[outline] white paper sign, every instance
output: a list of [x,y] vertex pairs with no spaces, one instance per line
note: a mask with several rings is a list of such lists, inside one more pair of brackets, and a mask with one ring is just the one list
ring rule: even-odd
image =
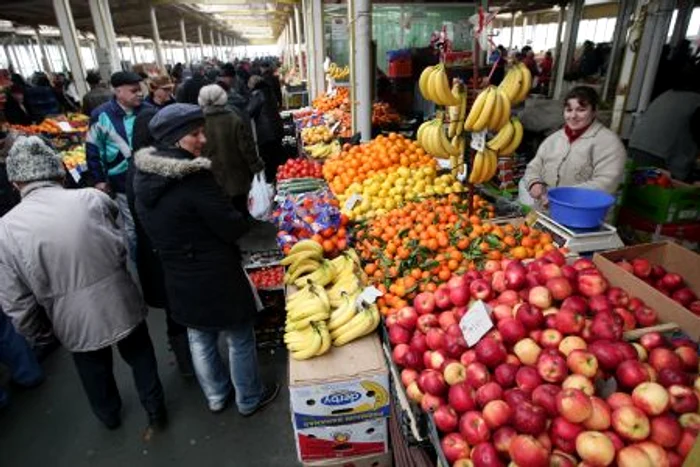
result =
[[445,170],[449,170],[452,168],[452,164],[450,159],[437,159],[438,167],[441,169]]
[[484,131],[471,133],[471,140],[470,147],[477,151],[483,151],[485,147],[486,139],[486,130],[482,130]]
[[81,177],[80,172],[75,168],[73,168],[69,170],[69,172],[76,183],[79,183],[81,179]]
[[60,122],[57,122],[62,132],[73,132],[75,131],[73,127],[67,122],[62,121],[58,121]]
[[494,326],[491,320],[489,311],[486,305],[483,301],[479,300],[472,304],[467,312],[461,319],[459,324],[468,347],[472,347]]
[[377,298],[383,296],[383,293],[373,286],[369,286],[362,291],[358,297],[357,302],[359,304],[372,304],[376,302]]
[[348,211],[352,210],[357,203],[362,201],[362,196],[356,193],[353,193],[346,201],[344,207],[346,211]]

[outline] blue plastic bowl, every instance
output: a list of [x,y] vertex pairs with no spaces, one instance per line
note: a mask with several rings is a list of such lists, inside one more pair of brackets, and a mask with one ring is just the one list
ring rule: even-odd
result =
[[606,192],[598,190],[572,187],[558,187],[548,191],[550,215],[554,221],[569,227],[583,229],[591,229],[599,227],[603,222],[609,208],[613,205],[615,198]]

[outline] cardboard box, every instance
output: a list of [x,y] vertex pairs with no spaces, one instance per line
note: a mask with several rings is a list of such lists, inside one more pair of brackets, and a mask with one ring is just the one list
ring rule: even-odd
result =
[[299,460],[303,462],[319,460],[341,459],[385,453],[388,449],[388,427],[386,418],[380,418],[347,425],[335,426],[324,426],[301,429],[295,428],[295,435]]
[[661,265],[669,271],[682,275],[690,289],[700,297],[700,277],[697,273],[700,269],[700,255],[671,242],[661,242],[634,246],[613,251],[595,254],[593,261],[607,279],[611,285],[621,287],[629,293],[643,300],[647,305],[656,310],[661,322],[674,322],[680,326],[685,333],[695,340],[700,340],[700,318],[692,313],[687,309],[632,274],[624,270],[614,263],[622,259],[646,258],[654,264]]
[[304,467],[393,467],[393,456],[391,451],[385,453],[365,456],[340,459],[333,459],[303,463]]
[[334,347],[331,352],[312,360],[298,361],[290,359],[289,370],[290,399],[294,426],[300,429],[319,426],[344,425],[372,419],[388,417],[390,412],[389,399],[389,378],[388,369],[377,334],[372,334],[341,347]]

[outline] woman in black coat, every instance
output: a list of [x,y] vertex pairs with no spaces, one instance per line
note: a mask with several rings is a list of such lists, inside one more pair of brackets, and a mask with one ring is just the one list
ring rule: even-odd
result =
[[265,165],[265,174],[267,181],[271,182],[275,180],[277,168],[285,162],[284,151],[282,145],[283,133],[283,123],[278,109],[277,102],[273,90],[265,80],[260,75],[253,75],[249,81],[249,86],[252,91],[247,109],[248,113],[255,124],[255,131],[259,154]]
[[[253,326],[256,308],[253,292],[241,265],[241,255],[236,242],[248,229],[246,218],[233,207],[218,185],[211,171],[211,160],[200,157],[205,143],[203,114],[199,107],[187,104],[173,104],[159,111],[148,125],[156,145],[142,149],[135,154],[134,190],[136,211],[161,260],[164,271],[166,293],[173,319],[188,328],[189,343],[196,374],[212,412],[218,412],[224,409],[235,391],[236,405],[243,416],[251,415],[274,399],[280,390],[278,385],[263,386],[260,380]],[[225,336],[232,370],[229,377],[217,348],[219,335]]]

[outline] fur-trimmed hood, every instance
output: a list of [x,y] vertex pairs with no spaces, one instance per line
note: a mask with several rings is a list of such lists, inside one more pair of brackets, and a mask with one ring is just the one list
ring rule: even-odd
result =
[[190,154],[183,150],[177,148],[167,149],[161,149],[154,147],[146,147],[136,152],[134,156],[134,164],[137,170],[134,176],[134,192],[137,199],[149,206],[154,205],[163,194],[172,186],[188,176],[203,172],[210,172],[211,160],[203,157],[192,158]]

